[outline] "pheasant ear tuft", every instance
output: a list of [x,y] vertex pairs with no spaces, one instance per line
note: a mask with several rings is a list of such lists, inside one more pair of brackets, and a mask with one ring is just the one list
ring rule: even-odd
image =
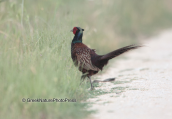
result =
[[81,30],[84,31],[84,29]]

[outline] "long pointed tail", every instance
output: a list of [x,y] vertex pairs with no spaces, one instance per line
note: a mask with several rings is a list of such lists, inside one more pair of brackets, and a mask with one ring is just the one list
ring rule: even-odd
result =
[[100,59],[101,60],[108,60],[118,56],[130,50],[136,49],[143,46],[139,45],[130,45],[125,47],[124,47],[111,52],[107,54],[102,56]]

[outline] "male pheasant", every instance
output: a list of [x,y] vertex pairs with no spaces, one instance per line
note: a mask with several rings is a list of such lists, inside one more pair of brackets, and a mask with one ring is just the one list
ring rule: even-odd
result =
[[96,54],[94,49],[90,49],[89,47],[82,43],[82,38],[84,29],[83,29],[79,27],[75,27],[71,30],[75,36],[74,37],[71,44],[71,56],[73,61],[75,65],[79,67],[79,69],[83,74],[81,78],[82,79],[86,78],[87,76],[90,80],[91,88],[92,91],[93,87],[91,80],[91,76],[96,74],[101,70],[102,70],[105,65],[107,65],[108,61],[113,58],[122,54],[130,50],[138,48],[142,46],[133,45],[130,45],[116,50],[111,52],[104,55],[100,55]]

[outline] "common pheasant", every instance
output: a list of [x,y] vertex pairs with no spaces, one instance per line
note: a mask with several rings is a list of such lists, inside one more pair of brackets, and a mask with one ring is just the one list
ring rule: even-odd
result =
[[85,79],[87,77],[89,78],[91,86],[91,90],[94,89],[91,80],[91,76],[96,74],[101,70],[103,70],[103,67],[107,64],[109,60],[126,52],[133,49],[136,49],[142,46],[136,45],[131,45],[124,47],[121,48],[111,52],[104,55],[100,55],[96,54],[95,50],[94,49],[90,49],[89,47],[82,43],[82,38],[84,29],[83,29],[79,27],[75,27],[70,31],[74,33],[74,37],[71,44],[71,56],[73,61],[75,65],[79,67],[79,71],[80,71],[84,74],[81,77],[81,79]]

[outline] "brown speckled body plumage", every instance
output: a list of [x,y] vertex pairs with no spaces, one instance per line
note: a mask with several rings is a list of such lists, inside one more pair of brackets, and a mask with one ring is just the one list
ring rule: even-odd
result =
[[81,43],[77,43],[73,44],[72,42],[71,47],[71,55],[74,62],[76,66],[78,66],[80,71],[84,74],[87,73],[88,76],[91,76],[97,73],[98,73],[99,69],[100,71],[99,67],[95,66],[94,62],[96,62],[94,58],[90,56],[98,55],[95,52],[95,50],[88,48],[85,44]]

